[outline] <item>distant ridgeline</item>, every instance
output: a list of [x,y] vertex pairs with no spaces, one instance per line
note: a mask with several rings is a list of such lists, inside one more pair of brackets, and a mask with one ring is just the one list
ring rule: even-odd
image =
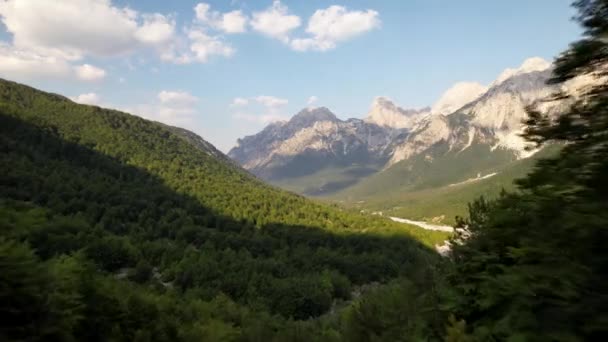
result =
[[439,260],[429,247],[445,239],[445,235],[329,206],[268,186],[237,166],[207,142],[192,133],[112,110],[77,104],[63,97],[0,79],[0,227],[0,310],[5,318],[0,325],[0,337],[4,340],[214,340],[285,340],[306,330],[309,336],[340,334],[336,325],[324,328],[314,321],[298,322],[335,311],[362,289],[398,278],[419,291],[427,287],[429,267]]
[[[526,151],[527,142],[520,136],[526,116],[526,108],[531,105],[538,106],[544,113],[555,115],[567,108],[568,101],[546,101],[547,97],[560,89],[575,94],[584,83],[579,79],[559,85],[546,84],[553,70],[552,64],[539,58],[529,58],[517,69],[507,69],[488,86],[470,82],[456,83],[431,108],[415,109],[402,109],[388,99],[380,97],[375,99],[365,119],[340,120],[326,108],[305,108],[288,121],[273,123],[257,134],[240,139],[237,146],[229,152],[229,156],[256,175],[276,185],[305,195],[326,197],[361,209],[385,211],[395,209],[393,214],[409,214],[396,209],[412,205],[411,196],[433,202],[442,198],[427,195],[431,193],[449,192],[453,203],[431,203],[427,206],[414,203],[417,208],[413,218],[434,218],[443,216],[453,223],[454,214],[464,215],[468,201],[474,198],[467,195],[450,194],[459,189],[446,189],[447,186],[490,174],[500,175],[501,184],[494,187],[498,191],[476,192],[497,196],[502,185],[512,187],[513,178],[507,179],[507,174],[526,175],[516,169],[529,163],[521,161],[534,156],[536,151]],[[496,179],[488,179],[487,184]]]

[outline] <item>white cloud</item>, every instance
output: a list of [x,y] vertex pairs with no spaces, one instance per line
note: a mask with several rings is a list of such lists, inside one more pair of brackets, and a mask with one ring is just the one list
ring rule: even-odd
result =
[[217,36],[210,36],[201,29],[193,28],[188,31],[187,35],[189,40],[189,48],[184,51],[179,51],[179,49],[171,49],[165,52],[161,57],[164,60],[170,61],[179,64],[187,64],[195,62],[206,63],[212,56],[230,57],[237,51],[230,45]]
[[274,122],[287,120],[288,118],[284,115],[269,113],[271,114],[266,114],[258,115],[250,113],[238,112],[233,114],[233,118],[239,120],[261,124],[268,124]]
[[191,30],[188,35],[192,42],[190,49],[194,53],[196,61],[207,62],[209,57],[215,55],[229,57],[233,55],[235,51],[230,45],[224,42],[217,37],[210,36],[200,30]]
[[149,120],[158,121],[169,125],[180,126],[192,125],[198,112],[197,105],[200,99],[187,92],[167,90],[162,90],[157,95],[157,100],[149,103],[141,104],[121,109],[127,112],[137,115]]
[[307,103],[309,106],[314,104],[318,101],[318,97],[316,96],[310,96],[308,100],[307,99]]
[[196,112],[194,108],[174,108],[151,103],[152,104],[140,104],[133,106],[120,108],[120,110],[139,116],[145,119],[164,123],[168,125],[184,127],[193,123]]
[[161,104],[173,106],[179,106],[183,107],[186,106],[190,106],[198,102],[200,100],[194,96],[187,92],[179,91],[169,91],[163,90],[157,95],[159,100]]
[[72,71],[69,64],[64,59],[52,56],[43,55],[30,51],[17,49],[5,43],[0,42],[0,76],[14,80],[25,81],[35,78],[65,78],[69,77]]
[[[175,21],[172,17],[156,13],[139,13],[132,9],[114,6],[110,0],[56,0],[50,1],[28,0],[0,0],[0,19],[6,27],[6,31],[12,35],[12,45],[0,42],[0,74],[19,80],[28,80],[38,78],[75,78],[85,81],[92,81],[102,79],[107,75],[105,70],[86,64],[76,65],[75,62],[90,57],[103,57],[123,55],[148,49],[156,50],[162,56],[167,55],[175,41],[179,40],[175,33]],[[191,59],[195,61],[206,61],[200,57]]]
[[241,120],[252,123],[265,124],[278,121],[287,120],[287,116],[280,111],[282,107],[288,104],[288,100],[274,96],[264,95],[260,95],[247,98],[241,97],[234,98],[230,106],[236,110],[232,115],[233,119],[237,120]]
[[297,16],[288,14],[288,8],[279,1],[274,0],[272,6],[263,11],[253,13],[251,23],[253,29],[263,34],[280,40],[285,43],[289,43],[289,33],[293,30],[301,25],[301,19]]
[[260,96],[255,96],[247,98],[243,97],[235,97],[230,105],[232,107],[240,107],[249,105],[252,102],[254,102],[269,109],[275,109],[283,106],[288,104],[288,100],[281,98],[273,96],[265,95],[258,95]]
[[86,93],[73,97],[71,97],[72,101],[82,104],[94,105],[98,105],[100,102],[100,96],[95,93]]
[[202,22],[207,22],[210,18],[210,5],[206,3],[198,3],[194,8],[195,13],[197,20],[201,21]]
[[253,99],[257,102],[269,108],[273,108],[283,106],[287,104],[288,104],[288,100],[272,96],[262,95],[261,95],[254,98]]
[[195,111],[193,108],[186,107],[182,108],[178,108],[165,106],[158,107],[157,116],[157,120],[165,123],[170,124],[177,125],[181,123],[190,122]]
[[226,33],[241,33],[246,31],[247,18],[244,16],[240,10],[236,10],[223,14],[220,22],[217,26]]
[[105,78],[106,74],[105,70],[88,64],[84,64],[73,68],[75,69],[76,75],[80,80],[89,81],[97,81]]
[[113,6],[111,0],[55,0],[51,1],[29,0],[0,0],[0,18],[5,25],[8,33],[12,34],[13,50],[28,51],[42,56],[62,59],[66,62],[81,60],[89,56],[102,57],[123,55],[143,49],[153,48],[162,53],[175,38],[175,22],[171,17],[156,13],[140,13],[126,7],[122,8]]
[[194,8],[197,21],[213,28],[230,34],[235,33],[241,33],[245,32],[248,19],[240,10],[231,11],[226,13],[222,13],[215,11],[210,11],[210,5],[205,3],[199,3]]
[[230,106],[233,107],[245,106],[249,104],[249,100],[247,98],[237,97],[238,98],[234,98],[233,101]]
[[103,69],[87,64],[77,66],[73,66],[66,60],[60,57],[56,56],[42,54],[29,50],[22,50],[8,44],[0,42],[0,76],[17,81],[29,81],[35,79],[75,79],[83,81],[95,81],[103,79],[107,74]]
[[174,36],[175,30],[175,21],[163,15],[157,13],[155,14],[149,14],[143,15],[144,20],[143,25],[138,28],[135,32],[135,37],[140,41],[146,44],[155,45],[161,45],[167,43]]
[[323,9],[317,10],[309,19],[306,32],[312,35],[312,37],[306,38],[293,39],[290,44],[293,49],[299,51],[306,51],[311,50],[324,51],[335,48],[338,42],[344,41],[371,30],[380,26],[380,21],[378,17],[378,12],[373,10],[359,11],[349,11],[345,7],[336,5]]

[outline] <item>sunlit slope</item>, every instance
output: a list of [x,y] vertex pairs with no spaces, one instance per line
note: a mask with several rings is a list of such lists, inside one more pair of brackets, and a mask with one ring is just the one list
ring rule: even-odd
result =
[[463,151],[453,150],[445,143],[439,143],[431,148],[428,152],[417,155],[393,165],[388,168],[365,179],[353,186],[330,197],[351,201],[356,201],[388,197],[404,193],[445,186],[475,177],[480,174],[492,173],[514,161],[515,157],[511,151],[497,149],[492,150],[491,146],[484,144],[473,144]]
[[453,224],[456,216],[467,216],[467,204],[481,196],[488,198],[496,197],[502,190],[511,191],[516,191],[515,181],[529,173],[534,167],[537,160],[555,154],[559,148],[558,146],[549,146],[529,158],[515,161],[503,167],[491,169],[479,174],[481,179],[474,176],[463,181],[442,186],[418,190],[398,192],[391,192],[385,196],[381,195],[372,196],[356,201],[340,201],[350,207],[372,211],[381,211],[386,215],[401,217],[418,220],[433,221],[449,224]]
[[231,220],[244,222],[260,227],[271,223],[308,226],[339,233],[364,231],[382,233],[408,231],[429,244],[441,238],[432,233],[421,231],[417,228],[399,225],[380,219],[348,212],[317,203],[300,196],[268,186],[235,165],[223,156],[218,157],[215,148],[204,149],[201,144],[194,144],[163,125],[118,111],[77,104],[62,96],[46,93],[15,83],[2,80],[0,84],[0,110],[3,116],[15,119],[49,133],[67,142],[76,144],[104,155],[122,164],[138,168],[159,179],[170,189],[193,198],[217,217],[226,217]]

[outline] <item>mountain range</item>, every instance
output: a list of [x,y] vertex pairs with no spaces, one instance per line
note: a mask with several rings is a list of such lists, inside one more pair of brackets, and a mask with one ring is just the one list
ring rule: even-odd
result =
[[455,183],[494,171],[516,161],[533,155],[536,151],[527,149],[527,144],[520,136],[527,107],[533,105],[546,112],[558,112],[564,105],[559,101],[543,101],[559,89],[546,83],[551,74],[551,63],[535,56],[524,61],[520,67],[506,69],[487,87],[475,82],[459,82],[445,92],[434,105],[419,109],[403,109],[385,96],[375,98],[365,118],[341,120],[326,107],[303,109],[289,120],[270,124],[259,133],[239,139],[236,146],[227,154],[245,168],[266,181],[306,195],[328,195],[343,194],[345,198],[358,199],[395,191],[406,191]]

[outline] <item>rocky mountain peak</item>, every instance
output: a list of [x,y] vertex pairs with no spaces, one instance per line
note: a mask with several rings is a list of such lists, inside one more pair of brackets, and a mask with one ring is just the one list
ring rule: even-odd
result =
[[476,82],[460,82],[455,84],[444,93],[437,102],[433,105],[432,110],[433,114],[448,115],[456,111],[465,105],[475,100],[487,91],[488,87]]
[[370,110],[364,122],[375,124],[382,127],[387,127],[397,129],[411,129],[421,115],[428,113],[428,107],[420,110],[411,109],[407,110],[399,107],[392,101],[385,97],[376,97],[372,103]]
[[300,129],[305,127],[309,127],[313,125],[317,122],[328,121],[332,122],[336,122],[340,121],[328,108],[324,107],[310,107],[302,110],[292,117],[287,124],[289,126],[296,129]]
[[503,71],[493,83],[491,86],[499,85],[500,84],[508,79],[518,75],[548,70],[552,64],[542,58],[538,57],[533,57],[525,60],[520,67],[516,68],[508,68]]
[[[428,166],[443,160],[464,158],[462,162],[485,165],[488,156],[497,162],[527,157],[534,153],[525,149],[528,143],[520,136],[523,120],[527,117],[526,108],[530,105],[540,105],[539,109],[548,114],[557,113],[565,105],[561,102],[549,103],[543,100],[559,89],[546,83],[552,72],[550,63],[540,58],[530,58],[514,69],[507,69],[488,87],[476,82],[461,82],[454,85],[443,94],[433,107],[419,110],[401,108],[393,101],[386,97],[375,97],[365,119],[340,120],[326,108],[308,108],[301,111],[289,121],[266,127],[261,133],[244,138],[229,155],[253,173],[267,180],[301,179],[307,182],[315,179],[315,183],[306,186],[321,191],[348,186],[373,172],[380,172],[401,161]],[[589,83],[588,79],[573,80],[564,90],[579,89]],[[487,156],[475,159],[478,152]]]

